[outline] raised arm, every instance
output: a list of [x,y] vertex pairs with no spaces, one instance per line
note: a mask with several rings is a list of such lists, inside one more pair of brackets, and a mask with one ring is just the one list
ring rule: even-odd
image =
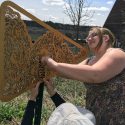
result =
[[55,89],[52,79],[47,79],[49,80],[43,79],[48,92],[52,100],[56,107],[57,107],[63,103],[65,103],[65,100],[59,95]]
[[36,102],[36,96],[37,98],[39,86],[41,82],[39,82],[34,86],[35,87],[31,89],[31,93],[30,98],[27,104],[23,117],[21,123],[21,125],[32,125],[34,116],[34,111],[36,103],[35,100]]
[[100,59],[100,60],[93,65],[92,66],[86,65],[78,65],[74,64],[58,63],[56,62],[52,59],[48,57],[43,57],[41,61],[46,64],[49,68],[55,71],[60,74],[60,75],[64,77],[81,81],[85,82],[94,83],[98,83],[103,82],[113,77],[118,74],[124,69],[125,65],[125,53],[119,49],[114,49],[110,51],[105,53]]

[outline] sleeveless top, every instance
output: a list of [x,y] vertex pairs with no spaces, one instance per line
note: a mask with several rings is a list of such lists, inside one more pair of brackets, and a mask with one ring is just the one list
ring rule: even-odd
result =
[[94,83],[85,83],[86,91],[86,108],[93,112],[95,116],[96,120],[96,125],[125,125],[125,68],[123,71],[114,77],[109,80],[105,81],[106,82],[96,84]]

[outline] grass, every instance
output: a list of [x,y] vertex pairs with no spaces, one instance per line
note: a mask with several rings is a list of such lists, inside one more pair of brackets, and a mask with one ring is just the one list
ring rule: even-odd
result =
[[[29,93],[27,92],[23,94],[9,102],[0,102],[0,125],[20,125],[25,109],[28,99]],[[54,78],[54,82],[56,87],[58,91],[61,95],[67,102],[71,102],[76,105],[85,106],[85,102],[84,98],[85,94],[86,91],[84,86],[83,83],[77,81],[65,79],[59,77],[55,77],[57,78]],[[45,88],[43,101],[42,118],[41,125],[46,125],[47,122],[50,115],[55,108],[55,107],[48,94]]]

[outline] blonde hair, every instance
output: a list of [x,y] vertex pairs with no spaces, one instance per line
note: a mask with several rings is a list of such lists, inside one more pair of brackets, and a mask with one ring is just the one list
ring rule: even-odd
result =
[[89,30],[91,31],[96,30],[97,35],[98,34],[100,41],[97,46],[96,49],[99,49],[102,44],[103,41],[102,40],[103,35],[108,35],[109,37],[109,43],[108,41],[109,45],[114,46],[115,40],[116,40],[114,34],[111,32],[112,31],[107,28],[98,27],[94,27]]

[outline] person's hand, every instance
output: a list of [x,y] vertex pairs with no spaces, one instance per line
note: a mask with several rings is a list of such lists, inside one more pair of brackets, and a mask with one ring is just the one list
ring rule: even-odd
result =
[[43,80],[45,84],[47,91],[49,94],[51,98],[55,93],[56,93],[55,88],[53,84],[53,83],[52,79],[47,79],[46,81],[45,77]]
[[35,87],[30,90],[31,94],[30,96],[30,100],[36,101],[36,98],[38,94],[39,90],[39,85],[41,84],[40,80],[39,82],[36,82],[38,83],[34,86]]
[[41,62],[45,65],[47,65],[49,69],[54,70],[56,70],[57,64],[58,63],[51,58],[47,56],[44,56],[41,58]]

